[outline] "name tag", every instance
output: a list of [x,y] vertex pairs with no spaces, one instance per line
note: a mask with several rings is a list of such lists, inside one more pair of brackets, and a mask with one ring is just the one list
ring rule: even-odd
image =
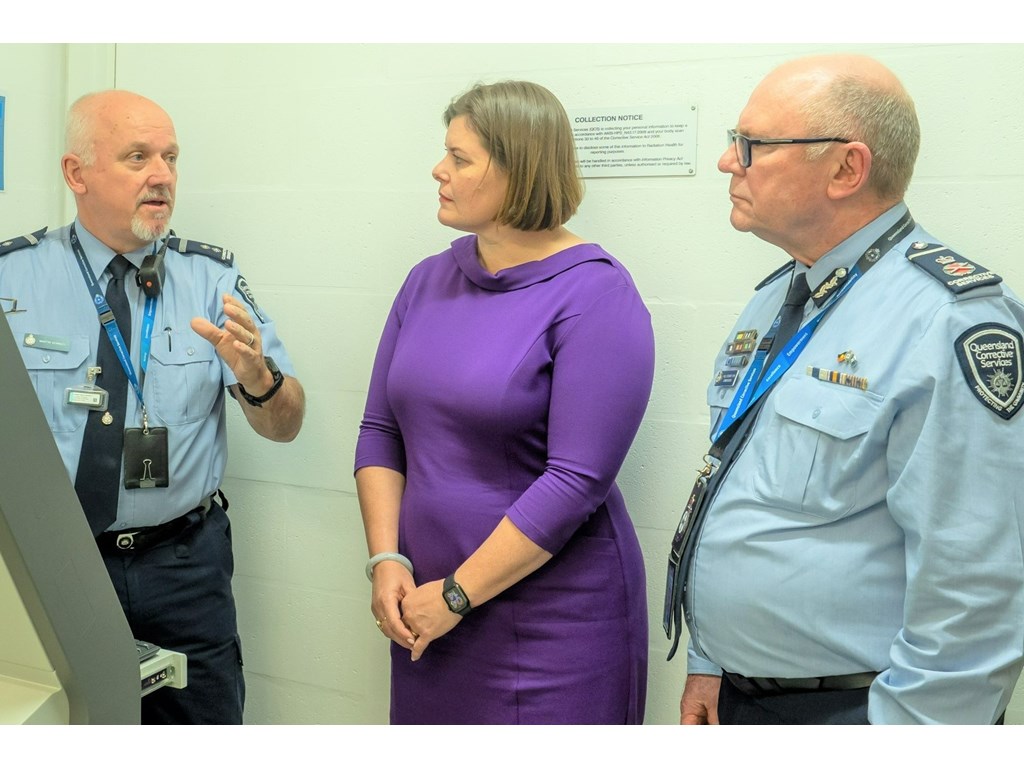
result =
[[27,347],[44,349],[52,351],[68,352],[70,349],[70,340],[61,338],[49,336],[38,335],[31,333],[27,333],[23,338],[23,345]]
[[716,387],[730,387],[734,385],[737,379],[738,371],[736,370],[721,370],[716,373],[714,383]]

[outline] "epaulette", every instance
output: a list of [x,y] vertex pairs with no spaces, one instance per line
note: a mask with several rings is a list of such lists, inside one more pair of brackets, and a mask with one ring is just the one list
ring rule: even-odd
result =
[[790,271],[794,268],[796,263],[795,260],[791,260],[781,267],[774,271],[766,277],[755,287],[755,291],[759,290]]
[[997,274],[966,259],[945,246],[918,241],[911,244],[906,254],[906,258],[942,284],[954,294],[960,294],[978,287],[999,284],[1003,278]]
[[167,241],[167,247],[186,255],[203,255],[226,266],[233,266],[234,253],[222,247],[173,236],[173,231]]
[[44,236],[47,231],[47,226],[36,232],[0,242],[0,257],[23,248],[37,245]]

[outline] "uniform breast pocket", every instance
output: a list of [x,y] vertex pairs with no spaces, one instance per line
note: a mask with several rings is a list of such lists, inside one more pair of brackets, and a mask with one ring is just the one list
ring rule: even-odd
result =
[[222,387],[221,365],[214,349],[210,344],[192,332],[154,334],[146,377],[145,394],[147,408],[154,414],[159,423],[171,426],[196,422],[209,415]]
[[69,348],[65,351],[19,346],[22,357],[50,428],[55,433],[72,432],[82,427],[89,412],[86,407],[66,404],[65,390],[70,387],[77,387],[86,383],[86,370],[90,352],[90,339],[84,335],[68,338]]
[[795,508],[804,513],[830,520],[840,518],[876,503],[884,497],[887,487],[885,459],[878,435],[885,431],[874,427],[879,424],[884,400],[878,394],[822,382],[806,376],[781,382],[774,398],[778,443],[772,452],[777,458],[779,466],[757,473],[762,485],[758,490],[761,494],[787,508]]

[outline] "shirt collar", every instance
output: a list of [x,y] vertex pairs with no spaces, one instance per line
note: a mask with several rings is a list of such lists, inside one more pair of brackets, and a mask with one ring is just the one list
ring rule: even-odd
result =
[[[95,275],[99,277],[106,269],[110,261],[116,252],[101,242],[76,218],[75,223],[75,229],[88,261]],[[149,244],[135,251],[123,254],[136,269],[140,268],[144,259],[153,249],[153,244]]]
[[[900,202],[880,215],[822,256],[807,271],[807,281],[813,292],[839,268],[843,267],[850,269],[873,243],[902,217],[908,210],[905,203]],[[801,265],[797,263],[797,270]]]

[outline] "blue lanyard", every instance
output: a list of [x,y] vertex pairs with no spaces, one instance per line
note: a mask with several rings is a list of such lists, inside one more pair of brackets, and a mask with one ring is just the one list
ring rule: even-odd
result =
[[[898,241],[893,239],[914,227],[914,223],[909,211],[868,248],[850,271],[844,284],[827,302],[820,312],[794,334],[782,349],[759,382],[759,377],[769,349],[758,348],[754,360],[733,400],[712,436],[712,443],[717,444],[719,439],[786,373],[809,342],[815,330],[825,317],[852,288],[868,269],[880,260]],[[781,318],[781,310],[773,324],[773,333]],[[885,251],[881,251],[881,246],[888,246]]]
[[[145,416],[145,409],[142,388],[130,359],[130,352],[127,348],[112,312],[87,259],[76,232],[74,223],[72,224],[70,234],[71,244],[87,287],[91,294],[101,323],[107,334],[128,380],[132,386]],[[143,380],[146,372],[151,345],[151,336],[155,321],[156,297],[147,297],[145,305],[140,346],[140,364]]]

